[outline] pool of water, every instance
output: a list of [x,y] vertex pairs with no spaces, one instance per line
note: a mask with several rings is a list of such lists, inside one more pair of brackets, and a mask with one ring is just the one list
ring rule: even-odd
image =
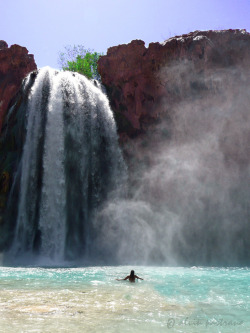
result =
[[[151,267],[141,266],[137,267],[117,266],[113,267],[50,268],[44,268],[0,267],[0,332],[8,333],[19,332],[137,332],[230,332],[250,333],[250,268],[210,268],[194,267],[190,268],[176,267]],[[131,269],[145,280],[133,284],[126,281],[116,281],[116,278],[122,278],[129,274]]]

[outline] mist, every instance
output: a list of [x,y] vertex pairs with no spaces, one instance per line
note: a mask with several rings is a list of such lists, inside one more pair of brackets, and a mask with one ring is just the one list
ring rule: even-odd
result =
[[169,107],[167,99],[162,102],[162,108],[169,111],[161,117],[161,121],[155,125],[143,136],[129,143],[125,148],[136,155],[129,167],[130,171],[129,195],[121,200],[117,198],[108,202],[99,212],[94,223],[96,249],[93,250],[97,258],[109,258],[110,262],[126,264],[201,265],[227,266],[248,265],[250,261],[249,241],[250,231],[250,188],[249,184],[250,166],[250,100],[249,75],[238,67],[220,68],[216,71],[208,69],[198,73],[191,62],[183,62],[173,64],[161,70],[159,77],[167,82],[169,77],[173,77],[169,93],[174,102]]

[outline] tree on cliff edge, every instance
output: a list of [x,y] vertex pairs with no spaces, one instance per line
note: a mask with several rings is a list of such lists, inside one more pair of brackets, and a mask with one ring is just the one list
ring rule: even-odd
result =
[[89,79],[94,79],[100,81],[100,76],[98,72],[97,65],[98,60],[101,54],[93,51],[94,50],[87,49],[82,45],[65,46],[65,51],[59,53],[59,58],[58,62],[61,69],[79,73],[84,75]]

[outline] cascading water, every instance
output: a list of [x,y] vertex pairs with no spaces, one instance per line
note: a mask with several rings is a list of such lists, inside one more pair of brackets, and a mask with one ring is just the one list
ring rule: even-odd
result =
[[34,261],[38,258],[53,263],[61,263],[65,260],[77,260],[88,257],[94,250],[91,246],[91,239],[93,232],[91,223],[100,206],[107,200],[120,195],[120,190],[126,178],[126,170],[118,144],[114,119],[106,97],[100,89],[81,75],[68,72],[59,72],[46,67],[40,70],[30,93],[27,111],[27,133],[19,172],[20,176],[20,191],[14,238],[7,257],[11,261]]

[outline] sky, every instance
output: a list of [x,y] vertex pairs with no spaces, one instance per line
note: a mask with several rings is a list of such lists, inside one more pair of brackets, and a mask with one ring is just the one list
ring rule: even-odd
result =
[[121,44],[126,44],[135,39],[143,39],[147,45],[151,42],[161,42],[171,37],[199,30],[245,29],[250,33],[250,0],[126,0],[0,0],[0,30],[1,34],[0,39],[5,40],[9,45],[18,44],[27,48],[32,55],[33,53],[38,67],[48,66],[59,68],[58,57],[66,45],[82,45],[95,51],[105,54],[109,47]]

